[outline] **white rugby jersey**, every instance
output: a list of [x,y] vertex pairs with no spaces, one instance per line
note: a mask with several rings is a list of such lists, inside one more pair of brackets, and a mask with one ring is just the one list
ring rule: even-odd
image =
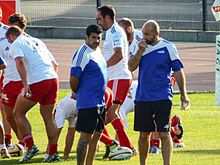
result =
[[114,23],[111,28],[106,31],[106,37],[103,46],[103,52],[105,60],[108,61],[110,58],[114,53],[114,48],[122,48],[122,52],[123,58],[120,62],[113,66],[107,68],[107,74],[108,80],[121,79],[130,79],[132,78],[131,73],[128,69],[128,44],[126,35],[123,29],[119,26],[117,22],[114,22]]
[[8,41],[7,39],[4,39],[0,41],[0,56],[6,61],[7,65],[7,66],[4,70],[4,76],[3,83],[3,87],[8,83],[11,81],[20,81],[21,79],[16,67],[16,65],[14,59],[10,53],[9,54],[9,49],[11,45]]
[[55,114],[55,119],[58,128],[62,128],[64,124],[65,120],[68,120],[69,127],[75,127],[75,123],[77,118],[78,110],[76,108],[76,100],[75,100],[71,98],[72,94],[71,93],[67,95],[57,104]]
[[43,43],[43,42],[38,39],[33,37],[29,37],[22,35],[20,35],[12,44],[9,50],[15,60],[16,57],[24,57],[25,61],[25,65],[27,73],[27,80],[28,84],[32,84],[43,80],[58,78],[57,74],[53,68],[51,61],[51,58],[48,50]]

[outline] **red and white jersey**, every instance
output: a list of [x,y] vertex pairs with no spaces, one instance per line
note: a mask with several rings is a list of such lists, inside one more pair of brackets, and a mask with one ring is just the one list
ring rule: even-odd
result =
[[130,79],[132,78],[131,73],[128,69],[128,44],[126,35],[123,29],[119,26],[117,22],[114,22],[114,23],[111,28],[106,31],[106,37],[103,46],[103,52],[105,60],[107,61],[111,58],[114,53],[114,48],[121,48],[122,50],[123,59],[115,65],[107,68],[107,74],[108,80],[121,79]]
[[4,70],[4,75],[3,86],[4,86],[11,81],[20,81],[21,79],[16,67],[16,65],[14,59],[10,53],[9,54],[9,49],[11,45],[8,41],[7,39],[4,39],[0,41],[0,56],[6,61],[7,65],[7,66]]
[[78,111],[76,108],[76,100],[75,100],[71,98],[72,94],[70,93],[61,100],[57,105],[55,109],[55,120],[58,128],[62,128],[64,124],[65,120],[68,120],[68,123],[69,127],[75,127]]
[[133,39],[129,47],[129,57],[136,54],[137,50],[138,50],[138,43],[140,42],[143,37],[142,31],[135,30],[133,35]]
[[27,73],[27,81],[29,85],[43,80],[58,78],[58,76],[53,67],[51,61],[51,54],[47,48],[46,48],[44,43],[40,40],[36,38],[22,35],[21,35],[17,37],[17,38],[12,44],[9,50],[9,51],[15,60],[16,57],[23,57],[25,61],[25,65]]
[[5,34],[8,28],[9,27],[1,22],[0,23],[0,41],[6,38]]

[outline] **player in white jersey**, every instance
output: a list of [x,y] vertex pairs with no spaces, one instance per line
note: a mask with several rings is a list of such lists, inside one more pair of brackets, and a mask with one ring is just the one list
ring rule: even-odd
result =
[[59,157],[57,151],[57,144],[58,130],[53,117],[53,110],[57,99],[58,89],[58,76],[52,64],[50,54],[48,49],[46,49],[44,44],[38,39],[29,36],[25,36],[20,28],[16,26],[12,26],[7,30],[6,35],[8,41],[12,44],[8,52],[13,56],[20,76],[21,77],[24,88],[23,92],[17,98],[15,107],[14,112],[14,116],[20,133],[23,141],[26,143],[26,151],[22,158],[20,159],[19,163],[25,163],[29,161],[32,157],[39,153],[39,149],[35,146],[33,138],[31,132],[31,126],[27,119],[26,114],[32,107],[38,103],[40,103],[40,110],[46,129],[49,144],[49,154],[48,159],[44,160],[47,162],[59,161]]
[[111,123],[116,131],[119,141],[121,146],[125,146],[133,150],[133,156],[137,155],[137,151],[134,147],[132,143],[131,143],[125,130],[123,121],[119,114],[119,108],[123,103],[126,97],[128,91],[131,84],[131,80],[132,78],[131,73],[128,69],[128,48],[127,39],[126,35],[124,31],[118,24],[115,20],[115,12],[114,8],[110,5],[105,5],[98,8],[96,13],[96,17],[100,26],[106,31],[106,36],[103,47],[103,53],[107,64],[108,70],[107,68],[108,86],[112,90],[113,94],[113,105],[109,109],[107,113],[107,117],[106,123]]
[[[73,99],[73,94],[71,93],[67,95],[56,105],[54,113],[54,117],[57,125],[58,131],[58,139],[59,137],[63,127],[66,120],[68,121],[68,130],[66,135],[64,151],[63,159],[65,160],[68,159],[73,143],[75,135],[75,128],[78,112],[78,111],[76,108],[76,100]],[[48,149],[44,159],[47,159],[48,155]]]

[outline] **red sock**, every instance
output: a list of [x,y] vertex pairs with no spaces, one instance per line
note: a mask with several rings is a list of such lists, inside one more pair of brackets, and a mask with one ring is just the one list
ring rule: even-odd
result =
[[126,132],[125,131],[123,120],[121,118],[117,118],[110,124],[112,124],[115,130],[119,140],[120,145],[123,146],[127,147],[131,149],[133,149],[134,148],[130,141]]
[[34,143],[32,135],[31,134],[26,136],[21,140],[25,142],[27,148],[28,147],[30,150],[30,147],[31,149]]
[[158,147],[159,149],[160,145],[160,140],[158,139],[151,139],[150,141],[151,147],[154,146]]
[[105,134],[103,132],[100,138],[100,141],[107,145],[111,145],[113,141],[113,139]]
[[104,125],[104,129],[102,133],[108,136],[109,137],[111,137],[106,125]]
[[49,154],[51,154],[51,155],[55,153],[57,153],[57,149],[58,145],[56,144],[49,144]]
[[4,135],[5,139],[5,142],[6,146],[7,146],[11,144],[12,135],[10,134],[6,134]]

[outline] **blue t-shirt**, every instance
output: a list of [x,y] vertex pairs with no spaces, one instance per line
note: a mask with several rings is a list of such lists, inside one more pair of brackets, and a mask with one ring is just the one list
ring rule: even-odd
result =
[[168,41],[161,38],[158,44],[157,44],[153,46],[149,45],[145,50],[142,56],[141,61],[139,67],[138,84],[136,96],[135,101],[151,101],[168,100],[166,99],[172,100],[173,92],[173,91],[171,83],[171,71],[178,71],[182,69],[183,65],[181,61],[180,60],[177,50],[174,44]]
[[76,106],[78,110],[82,109],[99,107],[105,105],[104,94],[107,84],[107,66],[104,58],[99,47],[95,50],[92,49],[85,44],[83,44],[77,51],[74,56],[73,59],[71,69],[71,76],[75,76],[75,77],[79,78],[79,86],[77,90],[76,101],[77,101]]

